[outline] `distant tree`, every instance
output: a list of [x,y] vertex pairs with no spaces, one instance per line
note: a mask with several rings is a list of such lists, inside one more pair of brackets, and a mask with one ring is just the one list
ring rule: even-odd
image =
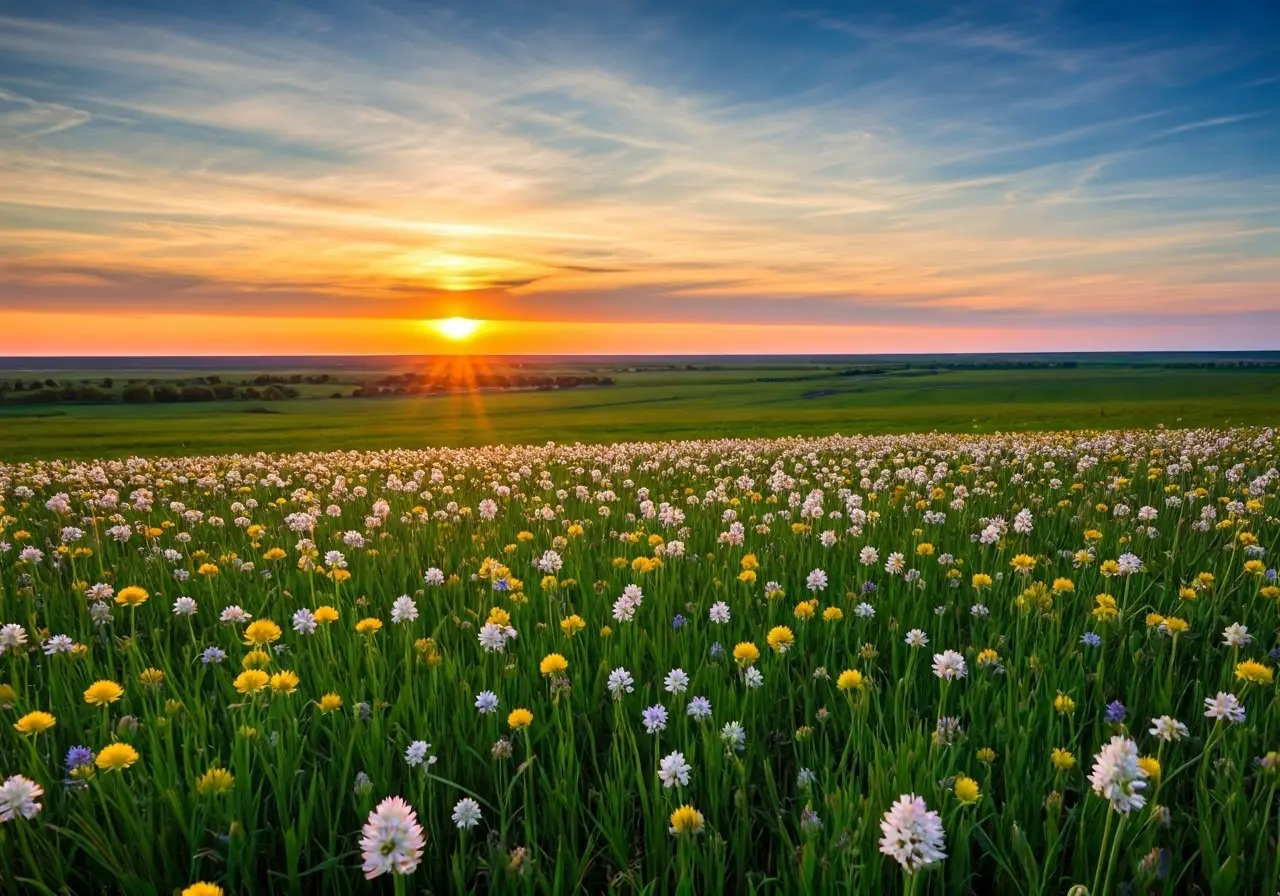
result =
[[114,381],[112,377],[104,377],[101,382],[102,388],[107,389],[111,389],[114,385]]
[[121,398],[124,403],[151,403],[153,400],[153,395],[151,387],[143,383],[130,383],[123,388],[121,392]]
[[212,401],[216,399],[214,390],[206,386],[201,386],[191,385],[181,388],[181,394],[182,400],[186,402]]
[[166,403],[177,402],[182,400],[182,394],[177,386],[168,384],[159,384],[154,387],[153,396],[154,401]]
[[212,387],[215,397],[219,400],[229,400],[236,398],[236,389],[233,385],[219,382]]

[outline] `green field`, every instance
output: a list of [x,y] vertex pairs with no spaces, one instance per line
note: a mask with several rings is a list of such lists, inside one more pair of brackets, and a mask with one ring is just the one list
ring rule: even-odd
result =
[[1182,427],[1280,423],[1280,371],[1105,365],[1023,370],[910,368],[869,376],[839,376],[839,368],[760,363],[695,370],[665,369],[646,371],[595,368],[616,377],[617,386],[556,391],[484,392],[427,397],[354,399],[303,398],[265,403],[237,401],[185,404],[0,407],[0,459],[11,461],[39,458],[477,445],[489,443],[600,442],[678,438],[926,431],[976,432],[1154,426]]

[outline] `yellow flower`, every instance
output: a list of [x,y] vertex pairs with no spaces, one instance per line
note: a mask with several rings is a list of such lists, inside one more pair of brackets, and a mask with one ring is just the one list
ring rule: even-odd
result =
[[1075,767],[1076,761],[1074,755],[1068,750],[1060,748],[1054,748],[1051,754],[1051,761],[1054,767],[1061,771],[1068,771]]
[[202,576],[211,577],[218,575],[220,571],[216,564],[207,562],[200,565],[197,570],[197,574]]
[[1011,560],[1010,565],[1017,573],[1024,574],[1029,574],[1034,568],[1036,564],[1035,558],[1026,554],[1018,554]]
[[251,622],[244,631],[245,645],[262,646],[278,640],[282,634],[280,626],[268,619],[261,619]]
[[996,758],[996,753],[991,747],[982,747],[975,753],[977,760],[985,764],[990,764],[994,762]]
[[917,555],[924,556],[931,556],[936,552],[933,544],[925,542],[917,545],[916,551]]
[[981,797],[980,788],[978,782],[972,778],[964,775],[960,775],[956,777],[953,788],[954,793],[961,803],[966,804],[971,804],[977,802]]
[[1196,578],[1196,584],[1199,589],[1204,590],[1212,587],[1215,581],[1215,577],[1213,573],[1205,571],[1198,574]]
[[740,562],[741,568],[744,570],[752,570],[757,569],[759,565],[757,557],[754,553],[748,553],[743,556]]
[[1265,685],[1272,684],[1274,677],[1273,669],[1261,663],[1251,660],[1247,660],[1238,664],[1235,668],[1235,672],[1237,679],[1248,682]]
[[759,659],[760,655],[758,648],[752,642],[741,642],[734,647],[733,654],[735,661],[741,666],[745,667],[753,665]]
[[1166,617],[1161,625],[1162,631],[1172,635],[1176,635],[1184,632],[1189,629],[1189,623],[1185,620],[1175,617]]
[[322,712],[328,713],[340,710],[343,704],[342,699],[337,693],[327,693],[320,698],[319,707]]
[[838,607],[833,606],[826,608],[823,612],[823,619],[827,622],[835,622],[843,619],[843,611]]
[[694,836],[704,831],[705,821],[701,812],[689,805],[682,805],[671,813],[670,820],[670,833],[677,836]]
[[1061,714],[1065,715],[1073,713],[1076,707],[1075,701],[1069,696],[1059,692],[1055,698],[1053,704],[1055,711]]
[[133,765],[139,757],[138,752],[129,744],[117,742],[104,747],[97,755],[95,763],[100,770],[107,771],[120,771]]
[[576,524],[572,524],[565,530],[568,537],[576,537],[584,535],[584,529],[582,525]]
[[1198,594],[1197,590],[1193,587],[1189,586],[1182,586],[1179,590],[1179,598],[1183,600],[1193,600],[1197,598]]
[[1074,584],[1070,579],[1064,578],[1055,578],[1052,585],[1052,590],[1057,593],[1069,593],[1074,592],[1075,588]]
[[148,600],[149,596],[148,592],[142,588],[137,586],[127,586],[115,594],[115,601],[118,605],[135,607],[144,603]]
[[14,725],[15,730],[24,735],[37,735],[56,725],[56,719],[52,714],[42,711],[33,711],[21,717]]
[[383,626],[382,621],[375,617],[368,617],[358,621],[355,627],[356,631],[361,634],[373,634],[380,630]]
[[750,584],[756,582],[757,575],[754,570],[744,570],[739,573],[737,577],[740,582]]
[[1099,572],[1104,576],[1109,577],[1119,575],[1119,565],[1117,560],[1110,559],[1102,562],[1099,568]]
[[540,664],[540,671],[543,676],[550,676],[563,675],[567,670],[568,666],[568,662],[564,656],[556,653],[546,655]]
[[486,623],[495,624],[504,627],[510,626],[510,614],[505,610],[499,607],[493,607],[490,612]]
[[115,702],[123,696],[124,690],[118,683],[110,680],[99,680],[84,691],[84,700],[88,705],[101,706]]
[[242,668],[247,669],[264,669],[271,663],[271,655],[262,649],[254,649],[246,654],[242,659]]
[[812,618],[814,614],[814,605],[808,601],[802,601],[795,606],[793,613],[796,619],[801,620],[807,620]]
[[166,677],[164,671],[153,667],[143,671],[139,676],[139,681],[143,686],[150,687],[158,687],[164,683]]
[[274,693],[293,694],[296,690],[300,682],[299,676],[293,671],[285,670],[276,673],[270,677],[269,685]]
[[1246,574],[1255,575],[1261,575],[1265,570],[1265,565],[1262,560],[1253,559],[1245,562],[1243,569]]
[[859,689],[863,686],[864,678],[860,671],[853,669],[848,669],[840,673],[837,679],[837,688],[840,690],[850,690]]
[[0,683],[0,709],[10,709],[17,701],[17,694],[13,686],[7,683]]
[[776,653],[785,653],[794,643],[795,637],[791,629],[785,626],[776,626],[769,631],[766,639],[768,644]]
[[1142,756],[1137,761],[1138,766],[1146,773],[1149,778],[1156,779],[1160,778],[1162,771],[1160,763],[1155,757],[1147,756]]
[[984,667],[999,663],[1000,658],[998,653],[995,649],[989,648],[985,648],[977,655],[977,662],[980,667]]
[[273,547],[264,553],[263,558],[267,561],[276,561],[282,559],[286,556],[286,552],[282,549],[278,547]]
[[612,628],[607,625],[601,627],[599,634],[601,638],[607,638],[612,636],[613,632]]
[[207,770],[196,782],[197,793],[201,795],[220,795],[229,792],[234,784],[234,777],[231,772],[226,769],[214,766]]
[[993,580],[991,576],[984,573],[977,573],[972,576],[971,583],[973,588],[979,589],[991,586]]
[[585,629],[586,625],[585,621],[579,616],[575,614],[561,620],[560,625],[563,634],[568,637],[571,637],[579,631]]
[[1165,617],[1157,613],[1148,613],[1145,619],[1145,623],[1148,628],[1151,628],[1159,626],[1165,623]]
[[533,720],[533,715],[529,710],[522,708],[517,708],[512,710],[508,717],[507,721],[510,728],[515,729],[521,729],[530,725]]
[[243,694],[254,694],[269,684],[269,676],[263,671],[256,669],[249,669],[241,673],[234,681],[234,686],[237,691]]
[[316,622],[320,624],[327,624],[337,621],[339,617],[338,611],[331,606],[326,605],[322,605],[315,610],[313,615]]
[[224,892],[222,888],[216,884],[205,882],[196,882],[183,889],[180,896],[224,896]]

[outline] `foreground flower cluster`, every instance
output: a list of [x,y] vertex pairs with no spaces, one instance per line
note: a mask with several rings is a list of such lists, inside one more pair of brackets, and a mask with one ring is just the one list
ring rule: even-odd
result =
[[1277,439],[1271,430],[1159,431],[978,437],[928,435],[0,464],[0,861],[31,891],[358,892],[376,887],[486,892],[743,891],[772,879],[781,892],[1191,892],[1270,892],[1280,877],[1276,792],[1280,777],[1280,704],[1277,695]]

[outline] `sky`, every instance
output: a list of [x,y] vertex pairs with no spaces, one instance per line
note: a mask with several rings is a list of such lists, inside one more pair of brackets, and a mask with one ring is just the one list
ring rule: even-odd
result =
[[[0,0],[0,355],[479,353],[740,353],[1280,349],[1280,5],[1261,2],[958,4],[915,3],[581,2],[102,2]],[[472,339],[451,342],[429,322],[455,316],[483,321]]]

